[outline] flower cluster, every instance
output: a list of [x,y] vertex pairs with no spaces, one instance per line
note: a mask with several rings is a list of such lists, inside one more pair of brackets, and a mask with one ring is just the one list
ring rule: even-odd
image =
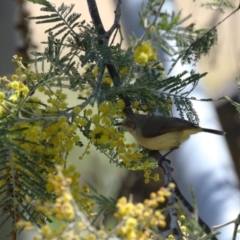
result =
[[[54,215],[56,219],[63,220],[69,224],[59,223],[57,230],[48,225],[44,224],[40,228],[36,228],[31,222],[21,220],[17,222],[17,228],[24,228],[25,231],[35,229],[37,233],[33,240],[55,240],[59,239],[66,240],[77,240],[81,239],[86,240],[108,240],[110,237],[130,240],[134,239],[145,240],[151,240],[155,236],[159,236],[159,229],[166,227],[166,220],[159,206],[167,200],[171,195],[171,191],[175,186],[172,182],[168,188],[162,188],[155,193],[151,193],[150,198],[141,203],[134,204],[132,201],[128,201],[125,197],[120,198],[116,204],[117,210],[114,216],[117,218],[118,222],[113,231],[105,230],[103,226],[99,229],[97,229],[90,224],[89,220],[85,218],[75,201],[70,190],[71,179],[63,176],[61,167],[57,167],[57,174],[48,174],[48,184],[52,185],[52,190],[55,194],[56,198],[54,201],[42,202],[36,199],[35,203],[37,211],[44,212],[46,216],[50,216]],[[186,234],[186,227],[181,226],[181,230]],[[83,189],[88,192],[88,188],[83,185]],[[167,239],[174,239],[172,235],[169,235]],[[185,217],[181,216],[181,220],[183,221]]]
[[150,61],[153,61],[157,59],[157,49],[153,47],[152,46],[150,42],[146,42],[142,44],[137,46],[134,50],[134,58],[135,62],[139,63],[143,65],[144,65]]
[[[188,229],[184,224],[185,216],[183,215],[182,214],[179,218],[178,224],[180,227],[180,229],[183,235],[182,239],[184,240],[188,240],[189,239],[188,236],[189,232],[188,234]],[[167,239],[168,240],[175,240],[175,237],[171,234],[170,234]]]
[[[55,164],[62,166],[67,163],[66,157],[66,153],[70,152],[75,144],[79,142],[80,139],[78,135],[75,134],[77,128],[77,124],[71,124],[67,121],[66,117],[62,116],[52,123],[47,126],[44,126],[44,123],[46,123],[46,119],[37,121],[33,123],[31,122],[16,123],[11,127],[11,131],[15,134],[13,136],[9,135],[12,139],[13,144],[14,143],[19,145],[17,146],[26,152],[31,152],[31,154],[25,156],[23,160],[21,154],[13,153],[12,158],[15,165],[15,169],[18,169],[25,172],[33,182],[40,176],[45,180],[49,172],[50,173],[55,173]],[[74,198],[79,200],[79,179],[80,175],[73,166],[70,166],[64,170],[64,175],[72,179],[72,187],[75,191]],[[22,164],[20,164],[24,161],[24,164],[38,167],[32,171],[28,170],[24,170]],[[47,189],[50,194],[52,192],[52,188],[47,184]],[[24,129],[16,133],[15,133],[13,132],[17,129]],[[38,176],[34,173],[35,170]]]
[[[23,65],[20,58],[14,56],[14,60],[18,65],[16,72],[10,79],[4,77],[0,79],[6,83],[1,87],[0,96],[0,115],[3,121],[11,120],[8,124],[8,134],[6,134],[6,140],[10,143],[11,157],[8,161],[2,162],[3,174],[8,174],[12,172],[11,177],[7,180],[14,186],[16,180],[18,187],[14,188],[15,193],[25,196],[20,200],[27,204],[36,204],[38,211],[48,217],[54,215],[57,220],[71,221],[76,217],[71,202],[75,201],[80,204],[81,208],[91,217],[93,213],[94,202],[90,201],[87,197],[82,195],[83,192],[87,194],[89,190],[86,185],[81,187],[79,183],[80,174],[75,167],[67,164],[67,157],[70,151],[76,146],[84,146],[82,139],[87,138],[89,142],[85,146],[85,150],[83,154],[80,158],[85,154],[90,154],[89,146],[93,145],[98,149],[107,154],[112,160],[129,168],[145,170],[146,184],[152,176],[149,167],[149,159],[137,149],[135,143],[126,144],[122,130],[113,126],[116,119],[123,116],[122,112],[125,106],[124,102],[120,99],[115,102],[103,101],[98,107],[98,113],[94,115],[94,108],[81,109],[80,105],[68,109],[67,95],[60,86],[53,89],[50,85],[44,83],[43,76],[31,70]],[[61,167],[66,166],[62,172],[68,182],[63,182],[56,171],[56,165]],[[46,96],[45,101],[36,96],[32,96],[33,91],[38,91]],[[51,232],[45,224],[42,232],[47,236]],[[105,77],[103,82],[111,87],[112,83],[108,77]],[[35,190],[31,183],[39,182],[40,178],[42,181]],[[70,194],[65,190],[67,185],[71,185],[72,194]],[[91,90],[86,87],[84,95],[90,94]],[[156,182],[160,179],[157,173],[153,178]],[[54,204],[50,201],[51,197],[56,197],[56,201]],[[1,181],[0,186],[6,185],[6,181]],[[8,119],[3,117],[8,115]],[[44,195],[39,193],[44,191]]]
[[[86,126],[88,121],[91,122],[92,126],[89,131],[88,136],[90,140],[90,143],[94,145],[99,149],[105,153],[110,157],[113,152],[115,155],[114,161],[118,161],[117,163],[123,165],[128,168],[136,170],[140,169],[145,171],[146,184],[151,177],[151,173],[149,161],[149,158],[139,151],[136,147],[137,147],[136,143],[125,143],[124,135],[121,131],[123,130],[113,127],[113,123],[117,117],[122,116],[122,111],[125,105],[123,101],[119,99],[116,103],[105,101],[101,103],[98,109],[99,110],[98,114],[93,114],[92,111],[87,110],[85,114],[89,117],[86,121]],[[159,178],[157,173],[153,179],[158,182]]]
[[16,70],[16,74],[12,75],[10,80],[5,76],[0,78],[1,87],[0,94],[0,116],[4,115],[4,114],[9,112],[12,107],[12,106],[16,106],[16,104],[21,98],[22,102],[26,97],[29,92],[29,89],[24,83],[27,77],[27,75],[32,75],[32,73],[29,69],[29,68],[24,67],[21,63],[22,59],[15,56],[14,57],[14,61],[18,63],[18,67]]
[[114,216],[121,222],[119,229],[119,235],[125,239],[131,239],[150,240],[154,235],[154,229],[160,228],[164,228],[166,226],[165,217],[162,212],[162,210],[158,209],[158,206],[166,201],[171,195],[170,190],[174,187],[172,183],[168,188],[161,188],[157,193],[153,193],[150,195],[150,199],[146,199],[143,204],[139,203],[135,204],[128,200],[124,197],[120,198],[117,203],[117,211]]
[[[82,190],[79,183],[80,173],[72,166],[67,165],[67,156],[74,146],[79,144],[81,139],[77,133],[80,126],[84,126],[86,121],[83,117],[79,118],[81,110],[78,106],[72,109],[72,114],[67,114],[67,96],[61,88],[52,89],[46,85],[41,85],[42,76],[34,71],[30,70],[30,66],[26,67],[22,64],[22,59],[18,57],[14,56],[14,60],[17,64],[16,74],[12,75],[11,79],[4,77],[0,79],[4,84],[1,85],[0,96],[0,114],[2,125],[6,134],[2,136],[2,140],[7,143],[6,147],[10,157],[1,162],[2,173],[6,178],[0,182],[1,187],[14,186],[13,190],[17,196],[22,196],[21,201],[27,204],[31,204],[38,199],[46,200],[53,196],[54,188],[53,183],[49,182],[45,184],[49,174],[56,175],[56,165],[67,167],[63,171],[64,176],[71,179],[71,187],[73,191],[72,197],[79,202],[89,216],[93,213],[92,208],[94,204],[80,193],[88,191],[86,187]],[[47,97],[45,104],[38,96],[32,96],[31,92],[37,90],[36,85],[36,79],[40,83],[37,89]],[[28,86],[36,86],[30,90]],[[70,119],[74,114],[75,118]],[[4,190],[1,194],[5,194]],[[34,83],[32,85],[28,82]]]
[[68,225],[62,224],[56,229],[52,228],[48,225],[43,225],[42,224],[40,228],[36,228],[31,222],[27,222],[20,220],[17,224],[17,228],[23,228],[27,231],[35,228],[38,234],[34,238],[34,240],[51,240],[55,239],[70,240],[76,240],[80,239],[79,232],[83,227],[82,221],[80,221],[78,214],[79,210],[70,190],[71,180],[70,178],[65,178],[62,173],[61,167],[57,167],[57,174],[49,174],[48,179],[48,184],[52,186],[52,189],[55,194],[56,198],[54,201],[46,201],[42,203],[39,199],[35,201],[37,211],[43,213],[47,216],[55,216],[56,219],[68,222]]

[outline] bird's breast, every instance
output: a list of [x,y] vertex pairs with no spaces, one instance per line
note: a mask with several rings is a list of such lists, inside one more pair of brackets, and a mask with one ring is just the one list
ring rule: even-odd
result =
[[186,129],[186,130],[170,132],[165,134],[150,138],[143,137],[142,135],[135,132],[131,132],[131,133],[138,143],[142,146],[148,149],[153,150],[163,151],[164,150],[170,150],[179,147],[180,144],[188,139],[191,135],[196,133],[200,130],[196,128],[192,129]]

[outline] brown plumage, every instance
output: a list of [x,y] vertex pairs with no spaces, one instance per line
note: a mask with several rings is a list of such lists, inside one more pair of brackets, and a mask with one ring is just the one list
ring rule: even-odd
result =
[[123,127],[130,132],[139,144],[146,148],[153,150],[170,150],[176,148],[178,148],[180,144],[186,140],[193,134],[200,132],[206,132],[219,135],[224,135],[225,133],[221,131],[212,129],[202,128],[195,124],[189,121],[184,120],[180,118],[173,117],[155,116],[151,116],[140,114],[132,114],[120,123],[115,124]]

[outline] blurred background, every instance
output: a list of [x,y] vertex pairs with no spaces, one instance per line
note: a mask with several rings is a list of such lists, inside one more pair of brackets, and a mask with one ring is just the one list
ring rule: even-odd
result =
[[[221,128],[227,132],[225,139],[213,138],[207,135],[194,137],[179,150],[169,157],[172,162],[175,178],[184,194],[190,200],[189,186],[193,186],[197,200],[200,214],[211,226],[232,220],[236,217],[240,209],[240,204],[238,188],[238,178],[240,174],[240,123],[239,116],[234,107],[224,100],[211,103],[196,103],[196,107],[200,120],[200,125],[204,127]],[[218,27],[219,40],[218,45],[213,48],[208,56],[202,57],[197,67],[199,72],[209,72],[196,91],[196,96],[218,99],[223,96],[227,95],[239,102],[239,90],[235,78],[240,76],[240,34],[236,23],[240,22],[240,14],[236,13]],[[44,33],[45,25],[37,25],[32,21],[25,21],[26,16],[36,16],[41,14],[39,5],[30,3],[23,0],[1,0],[0,9],[0,27],[1,31],[0,40],[0,76],[14,74],[15,66],[11,61],[12,56],[16,54],[25,58],[30,58],[29,51],[33,50],[42,51],[45,47],[39,43],[46,40],[48,36]],[[88,159],[76,162],[79,155],[79,150],[75,150],[70,158],[82,174],[81,183],[87,182],[93,185],[98,191],[106,196],[117,198],[124,195],[133,194],[134,201],[138,202],[148,197],[150,193],[159,189],[164,182],[153,182],[145,185],[142,172],[133,172],[117,168],[109,163],[108,159],[97,152],[92,152]],[[207,10],[200,7],[201,1],[167,1],[166,9],[182,11],[182,17],[192,14],[192,18],[186,22],[186,26],[193,23],[195,28],[204,28],[208,26],[213,26],[229,14],[230,10],[223,13],[213,9]],[[138,26],[138,10],[142,1],[136,0],[123,1],[122,10],[122,30],[124,34],[125,45],[127,49],[127,36],[134,31],[137,36],[141,36],[142,31]],[[111,0],[96,0],[106,30],[113,24],[115,1]],[[86,1],[72,0],[64,4],[75,3],[75,12],[82,12],[82,20],[91,21],[87,6]],[[70,106],[77,100],[77,95],[72,94],[68,97]],[[222,233],[222,239],[227,240],[231,229]],[[176,66],[175,73],[183,72],[182,66]],[[49,1],[59,6],[63,1],[57,0]],[[211,193],[216,193],[212,199],[207,196]],[[22,235],[21,239],[27,239],[27,235]],[[160,168],[154,171],[161,173]],[[203,170],[199,170],[201,166],[205,166]],[[5,232],[1,232],[1,236],[5,236]],[[191,70],[191,65],[185,67]],[[167,62],[163,62],[167,69]],[[207,199],[210,203],[207,208]],[[10,230],[5,228],[7,234]],[[194,148],[194,152],[189,151]],[[235,1],[237,7],[238,1]]]

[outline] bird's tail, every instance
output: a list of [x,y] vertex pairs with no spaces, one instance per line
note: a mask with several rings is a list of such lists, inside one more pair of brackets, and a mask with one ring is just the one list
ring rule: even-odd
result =
[[226,133],[227,132],[212,129],[202,128],[200,129],[204,132],[206,132],[219,135],[225,135]]

